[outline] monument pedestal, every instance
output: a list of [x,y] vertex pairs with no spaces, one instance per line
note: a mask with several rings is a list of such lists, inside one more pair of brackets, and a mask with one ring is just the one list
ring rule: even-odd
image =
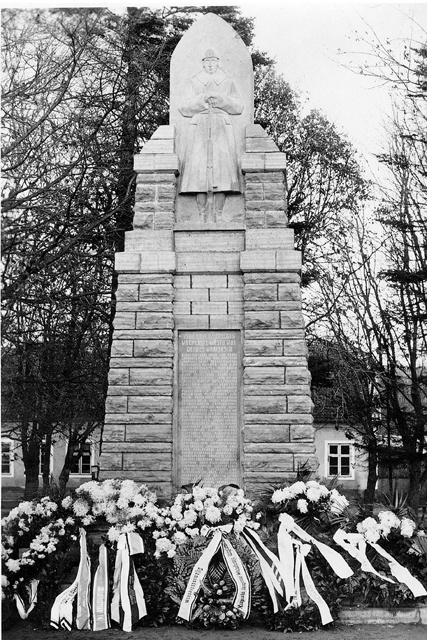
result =
[[182,485],[200,480],[207,486],[235,482],[252,494],[294,477],[300,463],[307,463],[316,468],[306,347],[301,306],[300,277],[300,253],[294,250],[293,231],[287,227],[284,186],[284,156],[258,125],[248,125],[242,167],[245,183],[243,202],[244,218],[236,219],[232,212],[224,221],[208,224],[176,221],[178,161],[175,151],[173,126],[161,127],[135,159],[137,178],[134,230],[126,234],[125,252],[116,256],[119,283],[101,460],[101,477],[129,478],[146,483],[167,496]]

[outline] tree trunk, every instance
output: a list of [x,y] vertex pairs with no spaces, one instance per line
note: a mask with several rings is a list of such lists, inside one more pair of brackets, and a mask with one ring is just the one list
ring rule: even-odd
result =
[[65,496],[66,490],[71,470],[72,460],[72,456],[68,456],[68,451],[61,471],[58,480],[58,484],[59,494],[62,499]]
[[43,480],[43,492],[46,496],[49,492],[50,488],[51,467],[50,466],[51,451],[52,441],[52,435],[50,430],[46,430],[46,433],[44,450],[42,450],[43,472],[42,478]]
[[377,451],[374,449],[368,449],[368,472],[367,483],[366,488],[364,494],[364,500],[365,506],[369,507],[370,511],[372,511],[375,500],[376,482],[377,484],[378,476],[377,470],[378,458]]
[[408,496],[408,502],[411,508],[414,510],[415,514],[418,514],[419,503],[421,483],[421,460],[414,458],[412,462],[408,466],[409,481]]
[[37,434],[37,428],[36,423],[33,423],[30,434],[27,427],[26,434],[25,434],[28,438],[23,449],[23,459],[25,470],[25,477],[26,475],[24,494],[24,500],[31,500],[37,497],[39,486],[39,470],[40,448],[40,443]]

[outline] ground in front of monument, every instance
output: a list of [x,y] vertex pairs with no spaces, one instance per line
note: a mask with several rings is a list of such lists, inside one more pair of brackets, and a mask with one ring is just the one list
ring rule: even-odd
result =
[[[65,631],[34,629],[32,622],[28,621],[2,633],[3,640],[32,640],[36,634],[39,640],[164,640],[277,640],[283,636],[283,632],[271,632],[262,627],[246,626],[236,630],[213,630],[191,629],[181,626],[152,628],[142,627],[128,633],[118,629],[112,629],[103,632],[83,631]],[[341,625],[337,624],[334,629],[323,629],[311,632],[295,632],[296,637],[309,640],[426,640],[426,626],[404,624],[388,625]]]

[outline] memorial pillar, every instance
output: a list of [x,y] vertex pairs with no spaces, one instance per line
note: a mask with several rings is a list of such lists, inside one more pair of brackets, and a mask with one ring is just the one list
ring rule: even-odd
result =
[[200,481],[207,487],[236,482],[253,495],[295,476],[301,463],[316,468],[307,359],[300,291],[301,256],[294,248],[293,231],[287,227],[284,178],[285,156],[261,127],[253,124],[253,74],[250,54],[234,30],[219,17],[209,13],[192,26],[175,49],[171,64],[171,125],[160,127],[135,159],[137,178],[134,230],[126,233],[125,252],[116,256],[119,283],[101,464],[101,478],[120,477],[147,483],[165,496],[184,485]]

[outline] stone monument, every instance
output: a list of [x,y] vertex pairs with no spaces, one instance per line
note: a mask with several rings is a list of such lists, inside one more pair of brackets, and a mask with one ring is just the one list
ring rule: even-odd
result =
[[284,174],[285,158],[259,124],[253,124],[253,73],[250,55],[237,33],[220,17],[208,13],[191,27],[175,49],[171,64],[170,125],[160,127],[135,158],[137,181],[133,231],[126,232],[125,252],[115,255],[119,282],[101,460],[101,478],[120,477],[146,483],[167,496],[184,484],[201,480],[206,487],[234,483],[253,493],[294,476],[300,464],[307,462],[315,468],[312,410],[301,304],[300,280],[301,256],[294,248],[293,231],[287,227]]

